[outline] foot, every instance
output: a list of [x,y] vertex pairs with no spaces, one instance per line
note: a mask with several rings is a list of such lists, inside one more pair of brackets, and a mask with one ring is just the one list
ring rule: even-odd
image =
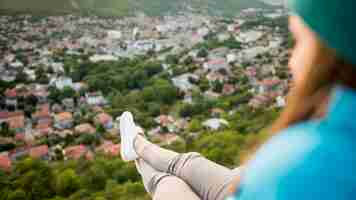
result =
[[134,122],[132,114],[130,112],[126,112],[121,115],[120,120],[120,127],[121,147],[121,156],[124,161],[132,161],[137,159],[138,157],[134,147],[134,142],[136,137],[138,133],[138,130]]

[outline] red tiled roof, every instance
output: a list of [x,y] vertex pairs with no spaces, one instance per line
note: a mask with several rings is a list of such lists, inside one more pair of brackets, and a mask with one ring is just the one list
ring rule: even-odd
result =
[[10,112],[2,111],[4,112],[0,112],[0,119],[6,119],[19,116],[24,116],[24,112],[20,111],[14,112]]
[[114,156],[118,156],[120,152],[120,144],[115,144],[110,141],[105,141],[103,144],[96,149],[98,152],[102,152],[108,155]]
[[11,129],[17,129],[24,128],[25,126],[25,117],[22,113],[22,115],[15,116],[7,119],[6,121],[8,122]]
[[8,117],[8,112],[4,111],[1,111],[0,114],[0,119],[3,119]]
[[72,120],[73,117],[71,113],[69,112],[61,112],[63,113],[58,113],[60,114],[56,115],[56,119],[60,121],[71,120]]
[[86,156],[87,159],[89,159],[90,155],[89,155],[90,153],[86,146],[82,145],[79,145],[75,146],[68,147],[64,150],[65,152],[65,156],[71,159],[79,159],[83,156]]
[[50,108],[49,104],[43,104],[45,105],[41,105],[38,111],[33,114],[32,117],[35,118],[43,118],[50,117]]
[[97,131],[96,130],[91,124],[87,123],[85,124],[81,124],[75,127],[75,131],[78,133],[86,133],[93,134]]
[[25,139],[25,134],[23,133],[17,133],[15,136],[15,140],[20,141],[24,141]]
[[7,89],[5,92],[5,96],[8,97],[17,97],[17,93],[15,88],[11,89]]
[[269,86],[273,86],[279,84],[281,81],[278,79],[264,79],[266,80],[262,80],[261,83],[262,85]]
[[42,135],[48,135],[51,131],[52,129],[51,124],[47,123],[40,123],[36,125],[35,129]]
[[46,145],[42,145],[40,146],[34,147],[30,149],[29,155],[33,158],[40,158],[44,156],[48,155],[48,146]]
[[1,155],[0,153],[0,167],[2,170],[9,171],[11,169],[11,165],[12,165],[11,161],[8,155],[5,154]]
[[235,92],[235,86],[231,84],[224,84],[223,89],[223,93],[226,94],[231,94]]
[[225,62],[226,64],[225,59],[213,59],[215,60],[211,60],[207,63],[210,65],[221,64],[225,64]]
[[105,124],[111,121],[112,121],[112,117],[109,115],[105,113],[101,113],[96,116],[96,121],[101,124]]

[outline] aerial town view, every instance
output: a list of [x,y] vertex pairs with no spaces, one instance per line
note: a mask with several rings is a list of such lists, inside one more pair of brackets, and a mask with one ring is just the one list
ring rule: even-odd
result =
[[111,17],[71,14],[39,15],[21,12],[13,14],[5,12],[0,16],[0,188],[0,200],[28,199],[75,200],[151,199],[144,187],[133,163],[126,164],[120,157],[120,115],[126,111],[132,112],[139,127],[147,139],[163,147],[180,152],[198,152],[213,161],[231,168],[238,166],[252,153],[251,147],[265,137],[264,130],[275,119],[286,104],[286,97],[290,84],[290,75],[287,64],[293,42],[288,29],[288,11],[282,6],[273,5],[266,8],[243,8],[233,16],[214,15],[187,9],[174,13],[158,16],[147,15],[142,12],[127,16]]

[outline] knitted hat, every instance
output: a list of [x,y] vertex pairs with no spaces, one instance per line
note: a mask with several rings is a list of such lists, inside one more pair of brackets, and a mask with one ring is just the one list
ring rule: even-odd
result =
[[316,32],[321,40],[329,47],[335,49],[338,55],[342,57],[347,61],[356,65],[356,0],[289,0],[290,6],[293,11],[302,18],[307,25],[315,32]]

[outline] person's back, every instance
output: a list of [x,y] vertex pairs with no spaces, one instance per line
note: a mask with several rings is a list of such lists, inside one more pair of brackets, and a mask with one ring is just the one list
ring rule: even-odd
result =
[[356,91],[343,88],[338,88],[332,103],[331,109],[326,118],[320,121],[308,122],[289,128],[274,138],[268,143],[256,154],[256,158],[248,164],[247,169],[236,196],[241,200],[248,199],[258,199],[271,200],[286,199],[291,200],[310,199],[321,199],[325,200],[338,199],[356,199],[356,176],[355,172],[356,166],[356,127],[352,114],[356,112]]

